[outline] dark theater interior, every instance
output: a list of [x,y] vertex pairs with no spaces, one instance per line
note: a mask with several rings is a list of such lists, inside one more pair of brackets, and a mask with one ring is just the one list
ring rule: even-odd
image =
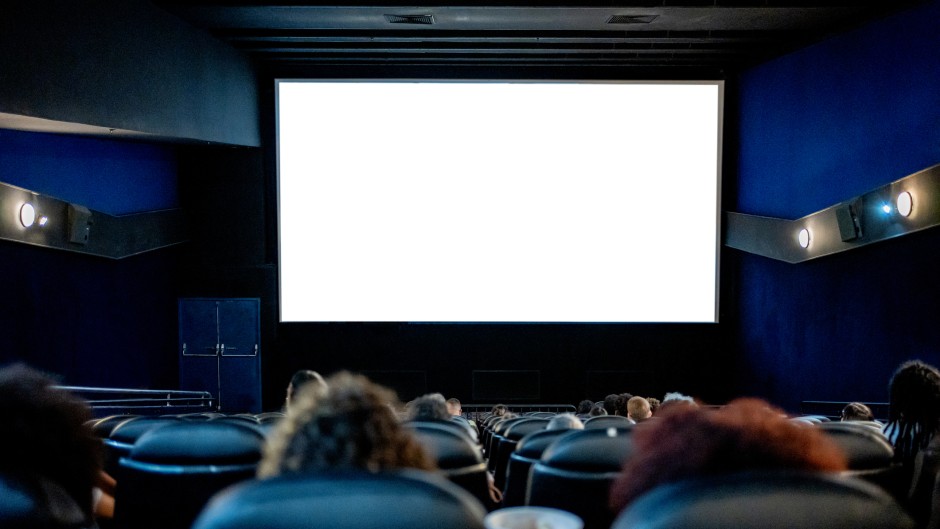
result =
[[[532,467],[528,487],[515,501],[511,469],[517,455],[486,441],[529,439],[489,429],[495,403],[541,420],[615,393],[654,397],[677,391],[713,412],[740,397],[760,398],[790,416],[836,423],[847,402],[867,403],[881,424],[902,424],[886,437],[898,469],[931,439],[905,428],[891,376],[909,359],[940,366],[940,76],[940,1],[661,0],[629,1],[347,2],[333,5],[285,0],[39,0],[4,4],[0,19],[0,365],[27,364],[89,400],[94,418],[184,413],[197,392],[203,415],[252,416],[266,436],[263,417],[283,416],[286,389],[295,371],[313,369],[333,384],[362,388],[335,373],[350,371],[393,390],[402,404],[432,392],[459,399],[494,483],[506,500],[478,497],[492,514],[512,505],[556,507],[580,515],[587,529],[642,527],[751,527],[752,520],[728,518],[716,525],[673,525],[658,519],[657,502],[681,512],[694,489],[678,489],[656,501],[648,492],[616,519],[606,500],[614,474],[605,478],[599,511],[566,506],[578,493],[537,495],[536,481],[554,479],[548,454]],[[584,121],[585,95],[532,106],[535,125],[517,128],[516,109],[491,99],[362,100],[313,96],[300,138],[292,142],[287,89],[335,84],[352,94],[359,87],[446,87],[473,90],[490,87],[703,87],[710,94],[704,161],[712,197],[695,191],[673,163],[699,155],[679,139],[693,126],[647,99],[616,99]],[[211,495],[190,506],[186,483],[166,498],[184,516],[176,521],[149,516],[139,498],[151,488],[175,488],[174,482],[147,481],[144,448],[136,446],[110,467],[118,480],[116,516],[101,528],[189,527]],[[342,219],[369,214],[344,203],[324,218],[318,193],[358,171],[376,174],[347,192],[419,220],[414,232],[433,232],[437,238],[400,243],[412,225],[379,216],[347,233]],[[314,507],[290,498],[293,517],[339,527],[329,514],[383,496],[349,478],[307,477],[310,490],[323,490]],[[912,498],[896,473],[876,478],[904,510],[885,523],[883,510],[827,527],[940,527],[940,515],[917,510],[931,498]],[[432,183],[460,180],[454,191],[482,199],[466,208],[482,245],[469,250],[433,190],[410,203],[408,176],[421,173]],[[684,306],[682,277],[704,277],[704,316],[643,315],[624,308],[631,301],[650,308],[638,290],[662,294],[668,309]],[[264,525],[237,508],[272,492],[261,487],[212,505],[192,527],[222,529]],[[361,519],[356,527],[483,527],[437,505],[423,507],[427,520]],[[392,263],[430,270],[453,247],[469,255],[497,249],[460,271],[437,265],[427,298],[417,292],[427,273],[404,276]],[[329,312],[334,306],[369,307],[381,282],[392,284],[390,305],[415,304],[418,313]],[[614,254],[629,261],[701,248],[705,265],[678,256],[638,269],[601,263]],[[574,225],[604,203],[615,217],[646,201],[652,209],[605,225]],[[302,170],[298,181],[324,186],[298,199],[288,163],[301,158],[316,163],[329,155],[336,163]],[[484,294],[478,312],[461,312],[473,291],[491,287],[492,277],[470,282],[492,264],[498,276],[520,275]],[[591,194],[581,188],[606,169],[643,180]],[[320,265],[385,236],[390,250]],[[501,187],[501,164],[528,176],[516,196]],[[844,503],[828,490],[803,501],[821,513]],[[644,136],[656,137],[651,169],[634,169]],[[528,209],[557,179],[559,207]],[[389,486],[405,497],[426,484],[407,475]],[[476,226],[499,203],[509,205],[488,233]],[[713,487],[732,496],[759,486],[747,480]],[[348,132],[345,123],[367,114],[383,120]],[[585,209],[572,214],[565,194],[589,197]],[[206,420],[206,436],[226,437],[223,421]],[[521,314],[502,311],[522,297],[529,303]],[[783,509],[755,502],[754,516]],[[583,143],[587,150],[562,160],[560,153]],[[352,267],[351,287],[334,275]],[[593,311],[596,298],[609,303],[609,312]],[[795,481],[787,485],[803,493],[814,485]],[[673,277],[647,275],[652,268],[672,271]],[[334,284],[340,301],[323,300]],[[672,231],[648,238],[661,223]],[[316,316],[295,307],[310,302]],[[615,472],[629,456],[617,453]],[[900,449],[909,432],[914,448]]]

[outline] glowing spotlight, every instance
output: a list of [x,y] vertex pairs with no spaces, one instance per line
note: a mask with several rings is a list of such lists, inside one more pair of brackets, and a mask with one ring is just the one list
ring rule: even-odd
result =
[[899,194],[896,200],[896,205],[898,213],[902,216],[906,217],[910,215],[912,211],[913,203],[912,195],[908,192],[904,191]]
[[40,216],[38,220],[38,223],[40,227],[42,227],[46,225],[48,221],[48,217],[46,216]]
[[34,223],[36,219],[36,214],[34,206],[30,203],[26,202],[21,206],[19,215],[20,221],[23,226],[27,228],[31,227]]
[[887,214],[891,213],[892,209],[890,205],[886,204],[884,204],[881,209],[882,209],[883,212]]
[[811,239],[809,231],[805,228],[802,228],[798,234],[798,239],[799,245],[803,248],[808,248]]

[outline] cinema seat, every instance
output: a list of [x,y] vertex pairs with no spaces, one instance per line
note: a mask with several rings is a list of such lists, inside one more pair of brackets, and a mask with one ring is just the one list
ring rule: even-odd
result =
[[584,429],[610,428],[608,427],[625,428],[632,426],[633,424],[630,420],[625,417],[616,415],[604,415],[588,418],[584,423]]
[[488,442],[486,453],[488,468],[491,472],[495,472],[496,468],[496,451],[500,440],[504,438],[503,435],[506,429],[513,424],[521,421],[528,420],[526,417],[514,417],[509,419],[505,419],[494,423],[492,433]]
[[624,463],[633,453],[631,429],[608,428],[574,431],[561,437],[547,447],[539,461],[532,466],[526,498],[526,505],[553,507],[571,512],[581,517],[585,523],[585,529],[607,529],[615,516],[608,508],[609,487],[620,473]]
[[119,460],[128,455],[139,438],[151,430],[170,425],[180,423],[181,419],[174,417],[134,417],[122,422],[113,428],[108,438],[104,440],[104,463],[103,467],[106,472],[117,479],[120,479],[120,471]]
[[415,433],[419,441],[433,456],[441,473],[449,480],[467,491],[485,505],[490,505],[487,472],[479,447],[472,442],[467,435],[439,422],[414,421],[407,424]]
[[247,425],[224,421],[204,421],[174,424],[150,431],[139,439],[128,456],[120,460],[121,470],[115,497],[115,526],[124,529],[161,529],[188,528],[212,495],[230,485],[253,477],[260,459],[264,437],[257,429]]
[[844,422],[824,422],[816,426],[837,443],[845,452],[849,469],[846,474],[863,479],[880,486],[898,498],[906,494],[909,483],[905,482],[899,465],[895,464],[893,460],[894,452],[893,447],[882,433],[864,423],[848,421]]
[[0,474],[0,526],[4,529],[82,529],[89,526],[83,523],[84,516],[78,506],[64,490],[50,483],[46,483],[44,487],[37,482],[28,483],[9,475]]
[[529,480],[529,472],[531,468],[541,457],[545,449],[553,442],[560,437],[577,430],[556,429],[558,430],[541,430],[530,433],[519,440],[507,463],[505,486],[503,490],[503,497],[502,506],[507,507],[524,505],[526,493]]
[[612,529],[705,529],[724,528],[749,529],[912,529],[915,523],[884,490],[859,479],[831,474],[764,471],[691,479],[659,487],[643,495],[626,508],[612,525]]
[[345,529],[483,529],[484,510],[477,500],[462,489],[437,476],[419,471],[402,471],[374,473],[357,471],[317,473],[279,477],[242,483],[223,492],[212,500],[193,525],[193,529],[306,529],[310,528]]
[[493,456],[496,460],[494,472],[494,480],[496,487],[502,490],[505,485],[506,471],[509,459],[515,448],[519,440],[529,433],[545,429],[550,420],[547,418],[527,418],[510,425],[505,429],[496,446]]

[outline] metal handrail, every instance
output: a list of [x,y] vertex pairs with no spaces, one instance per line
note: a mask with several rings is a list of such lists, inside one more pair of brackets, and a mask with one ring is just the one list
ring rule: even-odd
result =
[[56,388],[68,391],[84,399],[93,410],[120,410],[125,413],[144,412],[152,413],[152,410],[168,411],[172,412],[184,409],[188,411],[197,410],[203,411],[214,410],[216,405],[214,397],[207,391],[171,390],[160,390],[125,388],[107,388],[80,386],[56,386]]

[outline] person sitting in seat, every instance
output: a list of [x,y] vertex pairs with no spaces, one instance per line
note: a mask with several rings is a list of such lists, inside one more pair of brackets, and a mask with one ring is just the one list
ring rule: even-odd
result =
[[646,399],[650,405],[650,409],[651,415],[655,415],[657,411],[661,404],[661,402],[659,399],[652,397],[647,397]]
[[593,417],[600,416],[608,414],[602,402],[595,404],[591,409],[588,416]]
[[433,460],[410,431],[401,426],[393,410],[398,400],[392,391],[371,382],[364,376],[342,372],[328,378],[325,385],[306,385],[298,392],[287,415],[275,429],[266,447],[258,472],[259,477],[264,478],[286,474],[341,469],[359,469],[374,472],[398,468],[435,469]]
[[640,423],[650,418],[651,416],[650,404],[644,397],[634,396],[627,401],[627,418],[631,420],[635,423]]
[[648,421],[633,432],[634,456],[628,459],[620,476],[611,488],[610,506],[619,511],[641,495],[657,486],[689,478],[750,470],[766,470],[779,469],[817,471],[843,471],[847,466],[845,455],[836,443],[818,429],[803,427],[788,420],[781,411],[758,399],[739,399],[720,409],[710,409],[688,406],[674,406],[662,412],[656,421]]
[[576,414],[581,417],[585,417],[589,416],[589,414],[594,405],[594,403],[590,400],[585,399],[579,402],[577,409]]
[[84,402],[66,391],[55,388],[55,381],[21,363],[0,370],[0,410],[4,423],[4,450],[0,452],[0,472],[6,477],[39,491],[42,497],[37,499],[55,524],[82,526],[93,526],[95,517],[110,517],[113,513],[113,498],[102,489],[105,482],[113,486],[113,480],[102,471],[101,444],[88,423],[92,417],[90,410]]
[[307,384],[314,384],[325,385],[325,381],[321,375],[315,371],[311,370],[298,370],[292,377],[288,385],[286,392],[285,406],[284,407],[285,411],[289,410],[295,395],[301,387]]
[[864,404],[859,402],[853,402],[846,405],[842,411],[841,417],[841,421],[874,421],[874,417],[870,408]]
[[562,413],[551,418],[545,428],[546,430],[569,429],[584,429],[583,423],[576,415],[569,413]]

